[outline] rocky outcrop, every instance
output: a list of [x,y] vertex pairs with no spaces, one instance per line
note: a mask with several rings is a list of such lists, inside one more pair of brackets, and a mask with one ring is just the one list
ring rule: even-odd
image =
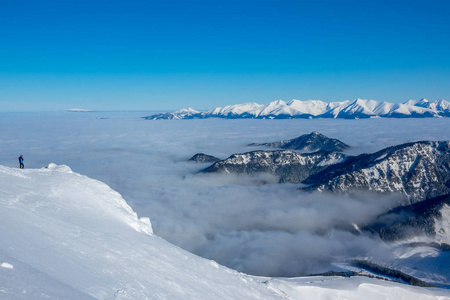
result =
[[272,148],[290,149],[304,151],[312,152],[319,151],[336,152],[340,152],[351,147],[337,139],[329,138],[322,134],[318,132],[313,132],[309,134],[305,134],[293,139],[289,140],[284,140],[275,142],[263,143],[253,143],[248,146],[264,146]]

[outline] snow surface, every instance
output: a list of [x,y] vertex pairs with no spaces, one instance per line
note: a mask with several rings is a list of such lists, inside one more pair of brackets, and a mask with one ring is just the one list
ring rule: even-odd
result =
[[421,246],[412,244],[408,246],[408,243],[417,242],[426,242],[426,237],[424,236],[413,239],[403,241],[396,246],[398,247],[392,249],[393,254],[397,256],[397,259],[387,262],[380,262],[381,265],[386,265],[395,269],[411,275],[415,277],[437,286],[443,286],[450,289],[450,266],[448,262],[450,261],[450,251],[441,251],[433,247],[423,243]]
[[48,168],[29,170],[14,169],[0,166],[0,219],[2,231],[0,243],[0,259],[12,263],[17,267],[8,269],[9,263],[3,263],[0,272],[0,299],[34,299],[47,298],[60,299],[61,294],[73,295],[73,299],[155,299],[275,299],[279,297],[264,285],[247,276],[221,266],[214,262],[197,257],[153,235],[149,220],[145,218],[138,218],[120,195],[103,183],[72,172],[69,167],[51,164]]
[[341,277],[305,277],[301,278],[296,278],[280,280],[278,279],[270,280],[268,283],[270,287],[283,290],[286,296],[292,299],[361,299],[368,300],[391,299],[403,299],[407,300],[416,299],[449,299],[449,295],[447,289],[441,296],[434,290],[408,286],[408,290],[396,283],[363,277],[354,277],[350,279]]
[[138,218],[122,197],[104,183],[73,172],[68,166],[51,164],[47,168],[23,170],[0,166],[0,262],[0,299],[306,299],[334,299],[344,297],[348,299],[450,299],[450,290],[421,288],[361,277],[348,278],[328,277],[316,277],[289,279],[278,279],[249,276],[221,266],[213,261],[200,258],[181,249],[152,234],[150,222],[147,218]]

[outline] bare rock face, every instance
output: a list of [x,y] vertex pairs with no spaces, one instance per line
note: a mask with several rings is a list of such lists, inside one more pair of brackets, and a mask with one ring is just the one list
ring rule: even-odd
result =
[[192,161],[200,163],[213,163],[219,161],[220,159],[216,157],[202,153],[198,153],[189,159],[189,161]]
[[255,151],[239,154],[235,154],[224,160],[215,163],[202,172],[232,173],[237,174],[244,174],[267,173],[278,176],[280,183],[288,182],[291,183],[298,183],[309,177],[313,173],[320,171],[328,167],[329,165],[344,161],[346,157],[344,154],[333,152],[320,152],[303,154],[292,151],[281,150],[275,151]]
[[333,139],[329,138],[322,134],[318,132],[312,132],[312,133],[299,136],[299,137],[289,140],[284,140],[275,142],[263,143],[253,143],[248,146],[264,146],[272,148],[290,149],[304,151],[312,152],[319,151],[336,152],[340,152],[351,147],[337,139]]
[[450,141],[441,142],[427,141],[421,142],[409,143],[387,148],[373,154],[365,154],[349,158],[341,163],[333,165],[309,177],[303,182],[312,185],[306,190],[315,190],[341,192],[352,190],[367,190],[385,193],[393,192],[405,195],[412,203],[450,193]]

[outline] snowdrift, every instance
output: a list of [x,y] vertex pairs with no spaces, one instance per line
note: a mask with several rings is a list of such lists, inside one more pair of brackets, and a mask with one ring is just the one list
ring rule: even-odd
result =
[[370,298],[403,299],[436,299],[440,297],[450,297],[450,292],[442,289],[426,289],[360,277],[348,278],[321,277],[297,279],[272,279],[249,276],[223,267],[212,261],[200,258],[181,249],[154,235],[149,218],[139,218],[120,195],[105,184],[73,172],[68,167],[51,164],[46,168],[22,170],[0,166],[0,299],[298,299],[306,297],[318,299],[344,295],[350,299]]

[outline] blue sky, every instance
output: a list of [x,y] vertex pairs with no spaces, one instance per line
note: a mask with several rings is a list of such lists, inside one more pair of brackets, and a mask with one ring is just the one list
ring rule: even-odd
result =
[[210,0],[178,1],[173,0],[155,1],[97,1],[74,0],[38,1],[0,0],[0,111],[21,110],[57,110],[75,107],[111,110],[170,110],[188,107],[200,109],[252,101],[264,103],[278,99],[317,99],[332,101],[361,98],[400,102],[410,99],[450,99],[450,1],[348,1],[240,0],[214,1]]

